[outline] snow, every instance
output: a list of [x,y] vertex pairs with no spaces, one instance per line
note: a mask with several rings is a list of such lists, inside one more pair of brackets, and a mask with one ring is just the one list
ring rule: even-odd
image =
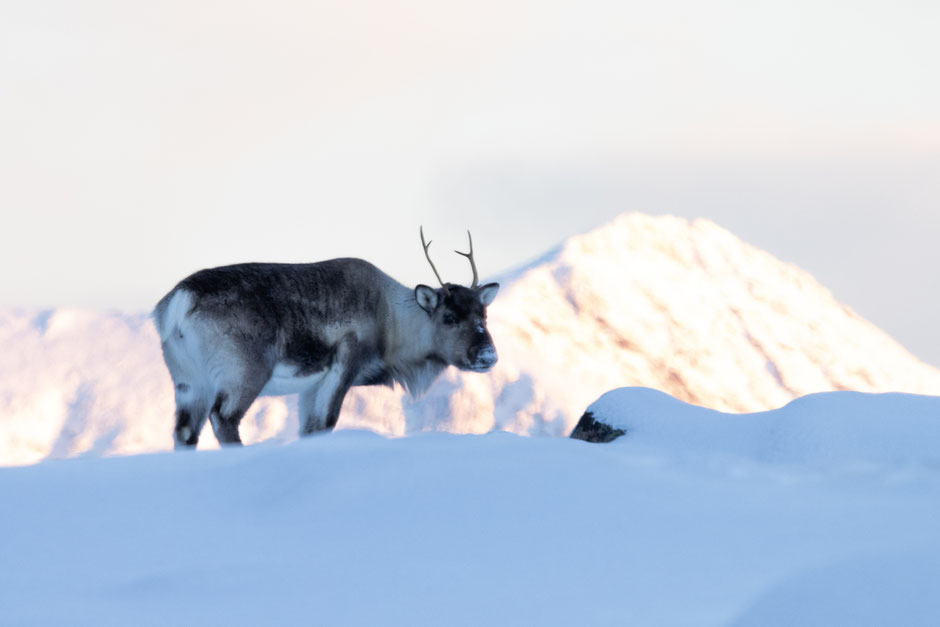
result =
[[630,434],[603,446],[565,438],[431,433],[393,439],[352,429],[285,444],[270,442],[239,449],[64,460],[0,470],[0,564],[0,624],[159,625],[312,623],[330,625],[643,625],[648,626],[933,625],[940,610],[940,452],[940,398],[893,395],[830,394],[802,399],[775,412],[737,417],[690,406],[659,392],[633,389],[606,395],[593,409],[625,417]]
[[869,394],[853,392],[820,393],[800,398],[777,410],[751,414],[730,414],[688,404],[656,390],[645,388],[623,388],[608,392],[587,408],[595,420],[624,431],[634,447],[650,446],[682,453],[684,457],[721,454],[754,461],[809,465],[826,464],[940,464],[940,431],[940,397],[899,394]]
[[835,625],[867,627],[901,624],[917,626],[935,624],[937,615],[937,586],[940,581],[940,562],[935,555],[927,556],[912,552],[893,555],[856,558],[825,567],[802,572],[769,591],[728,627],[781,627],[798,624],[802,627],[829,627]]
[[[424,431],[484,433],[497,429],[524,435],[568,435],[588,404],[607,391],[627,385],[656,388],[691,403],[726,411],[749,412],[775,409],[802,395],[837,390],[940,395],[940,371],[917,360],[890,337],[853,312],[805,272],[747,244],[709,221],[627,214],[588,233],[572,237],[525,266],[497,277],[503,287],[489,310],[489,327],[501,359],[490,374],[460,373],[451,367],[418,402],[397,389],[359,388],[347,396],[338,426],[342,429],[369,429],[394,437]],[[0,465],[33,463],[48,458],[142,453],[171,449],[173,394],[153,325],[146,315],[66,309],[44,310],[0,309]],[[258,399],[241,425],[242,439],[250,444],[269,439],[284,443],[297,438],[296,397]],[[208,429],[199,444],[205,449],[217,445]]]

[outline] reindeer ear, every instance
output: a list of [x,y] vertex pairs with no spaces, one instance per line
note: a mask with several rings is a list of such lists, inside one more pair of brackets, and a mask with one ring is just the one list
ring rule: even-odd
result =
[[484,307],[489,306],[495,298],[500,287],[498,283],[489,283],[477,288],[477,295],[481,303]]
[[437,307],[439,303],[439,295],[437,291],[430,287],[425,285],[418,285],[415,289],[415,298],[419,306],[428,313],[431,314]]

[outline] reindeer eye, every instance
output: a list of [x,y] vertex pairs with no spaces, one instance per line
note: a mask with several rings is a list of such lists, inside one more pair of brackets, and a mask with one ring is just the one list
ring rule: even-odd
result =
[[443,316],[443,323],[447,325],[451,325],[456,324],[457,320],[453,314],[449,313],[445,313]]

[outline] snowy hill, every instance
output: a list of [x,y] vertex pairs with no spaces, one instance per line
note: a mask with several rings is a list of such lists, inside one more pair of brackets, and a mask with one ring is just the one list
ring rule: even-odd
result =
[[202,453],[167,453],[111,459],[66,460],[0,470],[0,625],[240,625],[281,624],[425,626],[454,625],[631,625],[685,627],[884,626],[933,627],[940,612],[940,398],[840,393],[802,399],[788,407],[786,416],[736,417],[691,407],[653,390],[623,390],[602,399],[603,413],[640,416],[626,425],[635,434],[601,446],[564,438],[524,438],[500,432],[481,435],[426,434],[388,439],[364,431],[346,431],[283,445],[270,444]]
[[[629,385],[656,388],[685,401],[725,411],[762,411],[776,408],[803,394],[834,390],[940,394],[940,371],[919,361],[884,333],[838,302],[808,274],[742,242],[711,222],[630,214],[586,234],[572,238],[529,265],[498,278],[504,286],[490,310],[490,327],[501,362],[488,376],[449,369],[422,400],[412,401],[399,390],[360,388],[346,398],[339,428],[367,428],[392,435],[431,430],[478,433],[500,429],[522,434],[567,435],[589,403],[608,390]],[[30,463],[48,457],[137,453],[171,448],[172,388],[161,358],[156,334],[147,316],[63,309],[48,311],[0,310],[0,464]],[[258,400],[241,426],[245,442],[297,437],[296,398]],[[213,446],[209,429],[199,446]]]

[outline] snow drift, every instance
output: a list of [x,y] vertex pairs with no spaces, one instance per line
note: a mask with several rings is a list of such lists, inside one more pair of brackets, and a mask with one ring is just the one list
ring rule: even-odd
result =
[[606,396],[599,409],[628,417],[631,434],[606,446],[550,437],[523,438],[500,432],[483,435],[424,434],[391,439],[363,431],[345,431],[295,442],[198,453],[162,453],[121,458],[66,460],[0,470],[0,625],[242,625],[306,623],[329,625],[638,625],[680,627],[817,625],[933,627],[940,612],[940,474],[940,399],[837,394],[803,399],[779,413],[738,417],[696,409],[660,393],[637,389]]
[[622,388],[607,393],[589,406],[586,413],[595,421],[625,432],[621,439],[629,439],[634,448],[653,446],[686,455],[724,455],[765,462],[812,464],[940,464],[940,397],[903,394],[870,394],[851,392],[818,393],[797,399],[777,410],[750,414],[729,414],[688,404],[656,390],[644,388]]
[[[479,433],[502,429],[521,434],[567,435],[590,402],[608,390],[628,385],[656,388],[691,403],[734,412],[776,409],[802,394],[835,390],[940,394],[940,371],[917,360],[888,336],[843,305],[808,274],[746,244],[711,222],[630,214],[589,233],[573,237],[535,262],[497,278],[504,286],[490,309],[489,326],[501,360],[488,376],[449,369],[417,403],[398,390],[360,387],[347,397],[338,428],[365,428],[392,435],[432,430]],[[47,311],[0,309],[0,464],[19,464],[84,454],[128,454],[172,448],[172,387],[161,358],[157,335],[147,316],[63,309]],[[286,442],[297,437],[296,399],[257,400],[242,424],[242,437],[248,444],[271,438]],[[212,447],[213,438],[207,429],[199,446]]]

